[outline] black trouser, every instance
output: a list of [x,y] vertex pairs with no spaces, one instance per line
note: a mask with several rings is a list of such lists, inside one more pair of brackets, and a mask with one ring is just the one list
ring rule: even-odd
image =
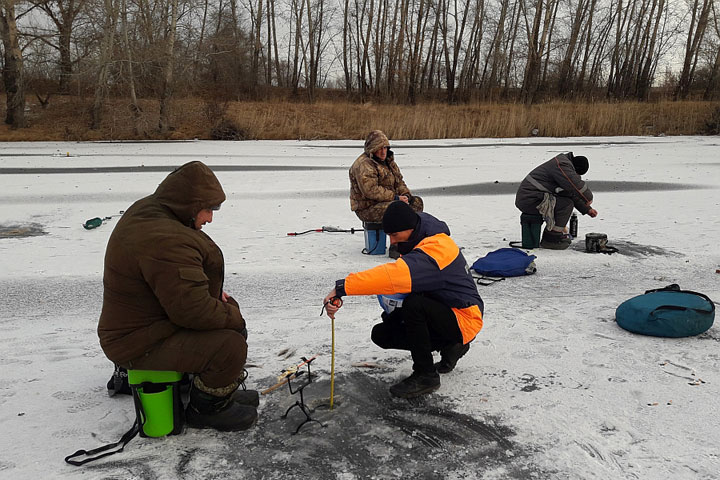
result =
[[383,315],[383,322],[375,325],[372,331],[371,338],[374,343],[384,349],[393,349],[410,350],[413,361],[413,370],[422,373],[434,372],[434,365],[432,352],[463,341],[456,317],[452,309],[437,301],[418,294],[410,294],[403,301],[402,308],[397,309],[388,315]]

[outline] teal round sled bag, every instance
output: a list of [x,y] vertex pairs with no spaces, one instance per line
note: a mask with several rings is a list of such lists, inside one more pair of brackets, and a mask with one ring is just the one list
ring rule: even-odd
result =
[[648,290],[642,295],[637,296],[623,302],[616,310],[616,320],[619,326],[631,332],[646,335],[677,338],[697,335],[706,331],[713,325],[715,313],[715,306],[712,300],[704,294],[680,289],[676,283],[660,289]]

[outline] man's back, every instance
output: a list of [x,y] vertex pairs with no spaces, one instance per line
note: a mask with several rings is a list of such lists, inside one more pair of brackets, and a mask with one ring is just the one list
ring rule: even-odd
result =
[[[190,166],[190,171],[168,176],[155,193],[137,201],[123,215],[110,236],[105,257],[103,283],[104,287],[103,306],[98,328],[101,345],[107,356],[116,363],[122,363],[142,355],[153,344],[177,331],[184,323],[193,321],[192,316],[203,317],[207,314],[198,310],[207,307],[207,298],[219,298],[222,289],[223,259],[219,249],[206,234],[189,226],[192,207],[185,206],[194,202],[215,202],[225,195],[219,185],[203,177],[204,169]],[[189,189],[188,181],[197,182]]]

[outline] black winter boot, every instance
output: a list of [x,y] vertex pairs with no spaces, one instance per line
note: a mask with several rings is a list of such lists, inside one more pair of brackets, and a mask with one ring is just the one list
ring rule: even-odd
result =
[[545,229],[543,232],[542,239],[540,243],[541,248],[557,250],[563,250],[568,248],[572,242],[568,235],[560,232],[556,232]]
[[463,357],[469,350],[469,344],[458,343],[444,348],[440,350],[441,356],[441,360],[435,364],[438,373],[445,374],[451,372],[455,367],[459,359]]
[[259,392],[256,390],[245,390],[239,389],[232,394],[232,400],[237,403],[243,405],[248,405],[254,407],[259,407]]
[[132,395],[132,392],[128,382],[128,376],[127,369],[118,365],[115,365],[113,375],[107,383],[107,388],[109,396],[113,396],[117,394]]
[[238,403],[242,405],[249,405],[255,407],[259,407],[259,393],[255,390],[251,390],[246,388],[245,381],[249,375],[247,370],[244,368],[243,374],[238,380],[240,387],[234,393],[232,398],[234,402]]
[[190,392],[190,399],[186,411],[186,422],[189,427],[202,429],[210,428],[222,431],[238,431],[245,430],[251,427],[257,419],[257,411],[255,407],[248,405],[241,405],[233,400],[233,395],[238,386],[237,382],[222,388],[210,388],[205,386],[197,375],[193,383],[193,387]]
[[398,383],[390,387],[390,393],[395,396],[401,398],[412,398],[435,391],[440,388],[440,379],[439,374],[435,371],[427,373],[416,372],[410,376]]

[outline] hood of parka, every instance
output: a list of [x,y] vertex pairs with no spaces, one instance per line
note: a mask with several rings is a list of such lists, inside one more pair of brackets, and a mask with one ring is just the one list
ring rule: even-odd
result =
[[382,131],[378,130],[372,130],[368,135],[365,142],[364,147],[364,152],[368,157],[373,158],[375,152],[384,147],[390,147],[389,141],[386,135]]
[[163,205],[170,209],[184,225],[192,226],[192,221],[202,209],[214,207],[220,205],[227,198],[217,178],[210,168],[200,161],[193,161],[179,167],[167,176],[160,184],[153,195]]

